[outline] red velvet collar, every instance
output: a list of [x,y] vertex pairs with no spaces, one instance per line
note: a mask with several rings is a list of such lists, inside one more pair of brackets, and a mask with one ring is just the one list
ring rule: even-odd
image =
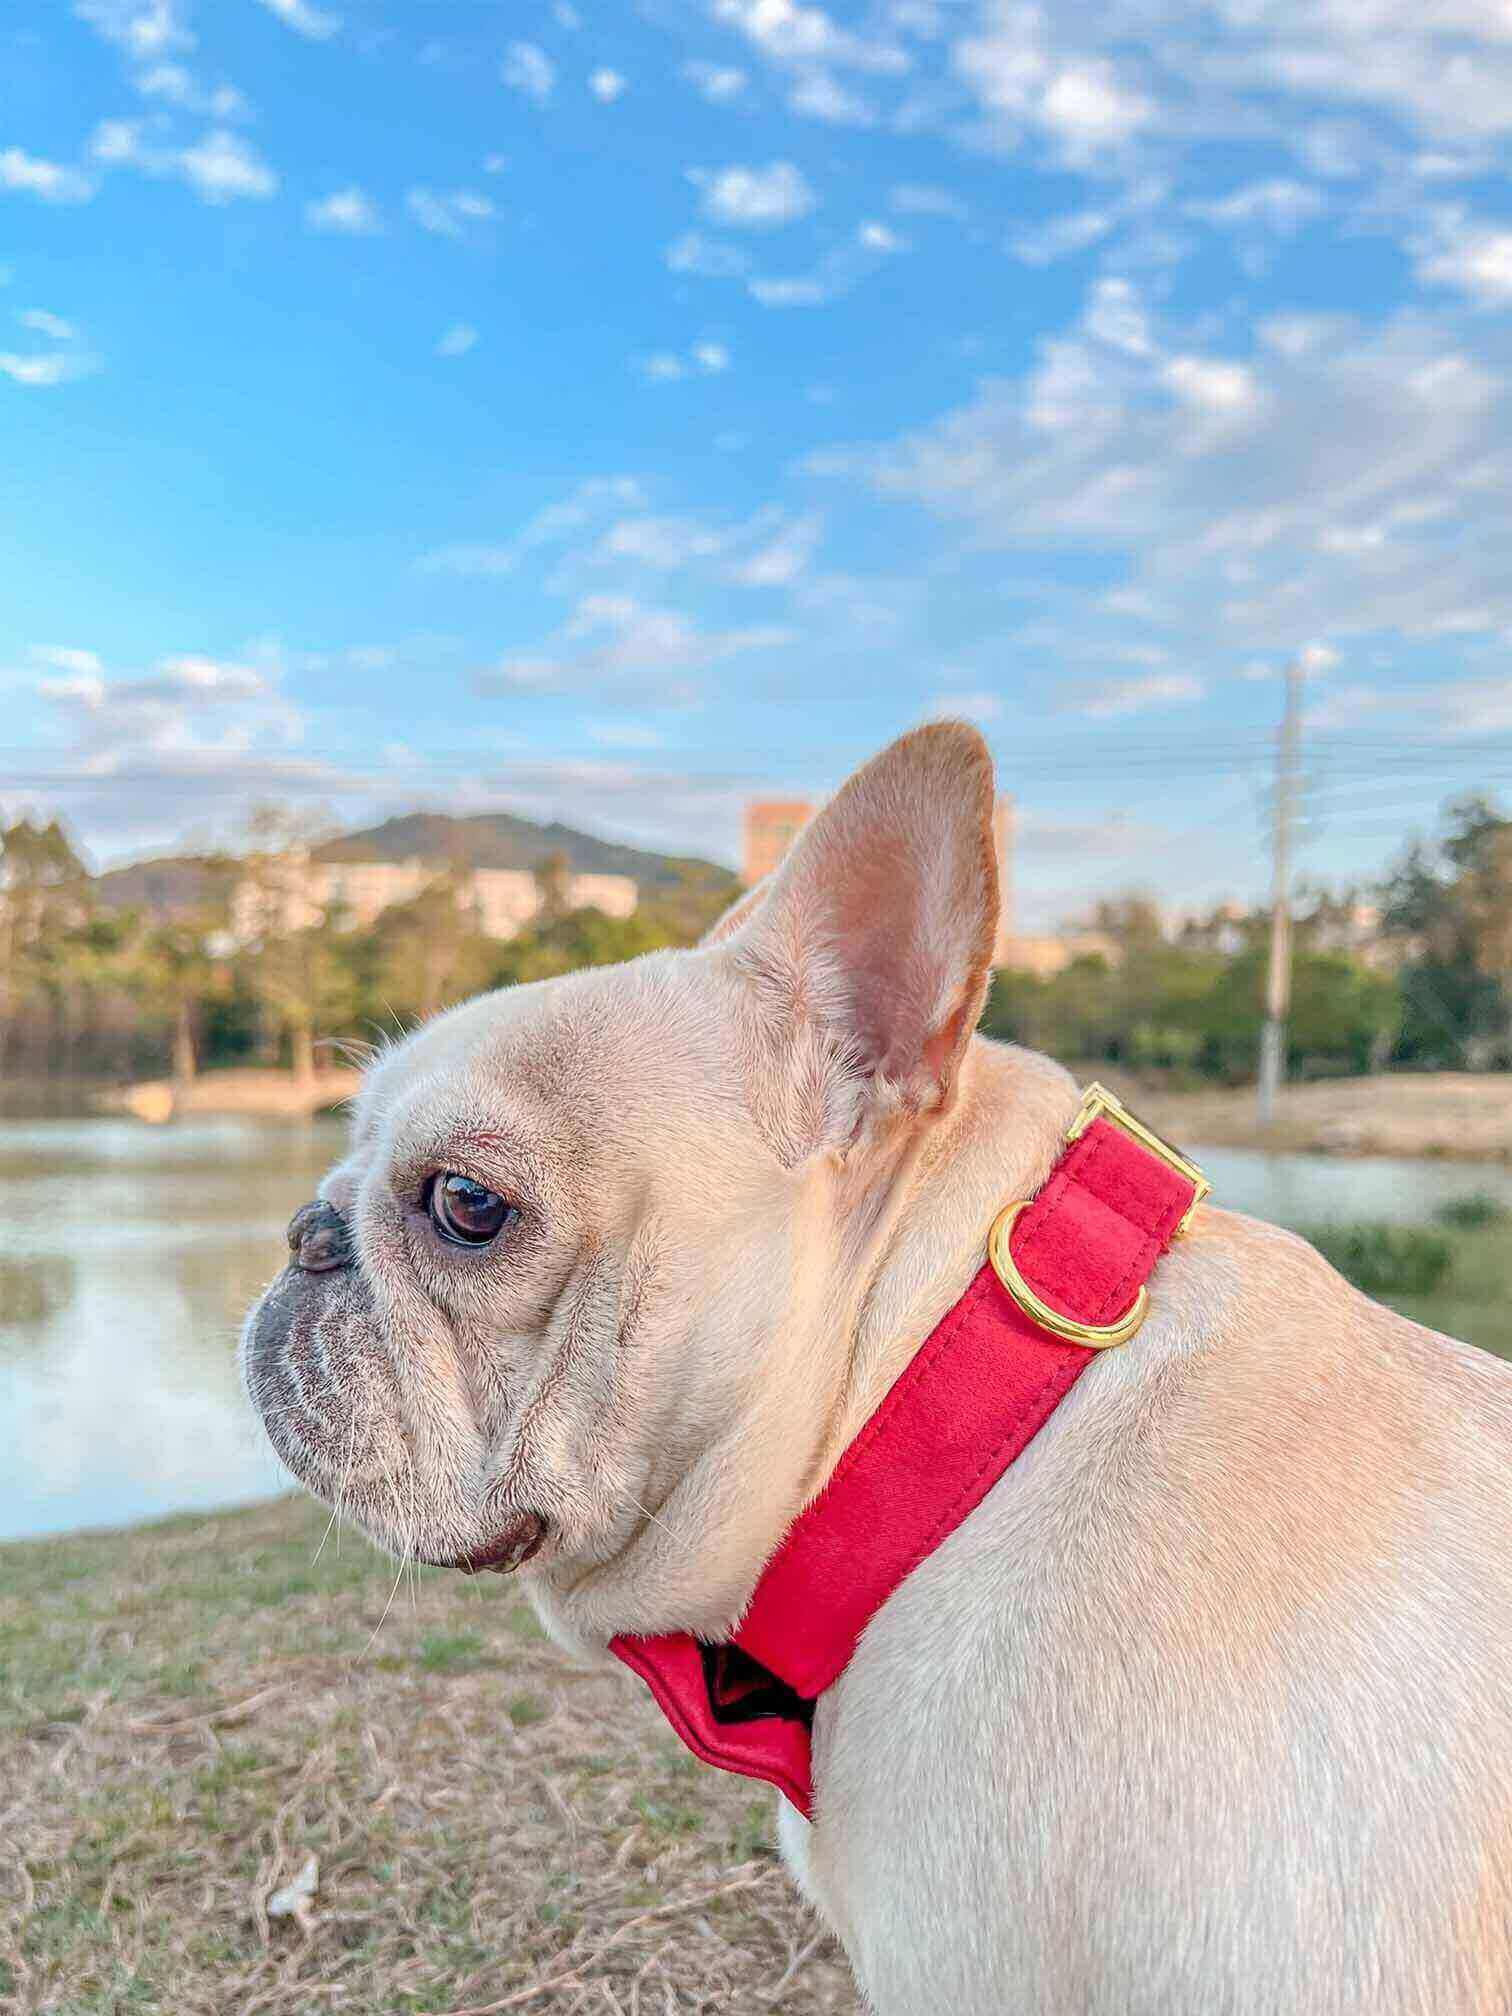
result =
[[743,1618],[729,1643],[711,1647],[684,1633],[613,1639],[610,1649],[648,1683],[677,1735],[704,1762],[773,1783],[805,1817],[812,1813],[810,1731],[815,1701],[844,1671],[868,1622],[907,1576],[965,1519],[1037,1433],[1096,1354],[1142,1318],[1145,1281],[1209,1187],[1198,1171],[1097,1086],[1090,1088],[1051,1176],[1030,1203],[1002,1213],[989,1240],[989,1260],[910,1362],[846,1452],[823,1490],[793,1523],[759,1580]]

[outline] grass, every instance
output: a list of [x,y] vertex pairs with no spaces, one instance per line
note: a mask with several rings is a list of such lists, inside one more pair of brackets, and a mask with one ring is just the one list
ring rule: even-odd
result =
[[1442,1209],[1438,1229],[1368,1224],[1314,1226],[1302,1231],[1327,1260],[1364,1292],[1424,1325],[1512,1360],[1512,1231],[1507,1212],[1493,1200],[1482,1200],[1492,1206],[1489,1212]]
[[1364,1292],[1380,1299],[1409,1296],[1426,1297],[1435,1294],[1448,1275],[1454,1255],[1448,1236],[1428,1228],[1369,1222],[1356,1224],[1329,1223],[1303,1229],[1303,1234],[1338,1271]]
[[[576,1669],[543,1639],[528,1608],[506,1581],[428,1573],[391,1596],[394,1565],[348,1534],[317,1551],[326,1519],[314,1504],[291,1498],[245,1512],[0,1548],[0,2008],[10,2016],[111,2016],[139,2009],[183,2016],[311,2016],[329,2009],[412,2016],[493,2008],[541,2012],[845,2012],[859,2007],[840,1953],[801,1907],[774,1854],[773,1800],[746,1781],[696,1767],[629,1676]],[[315,1853],[320,1877],[310,1925],[267,1915],[267,1901]]]

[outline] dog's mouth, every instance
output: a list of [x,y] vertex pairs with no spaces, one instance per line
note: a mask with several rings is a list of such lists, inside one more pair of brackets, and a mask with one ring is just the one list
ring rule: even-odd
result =
[[507,1575],[522,1567],[539,1553],[549,1535],[548,1522],[537,1513],[523,1513],[514,1517],[491,1542],[463,1555],[436,1561],[429,1565],[455,1568],[468,1575],[486,1572]]

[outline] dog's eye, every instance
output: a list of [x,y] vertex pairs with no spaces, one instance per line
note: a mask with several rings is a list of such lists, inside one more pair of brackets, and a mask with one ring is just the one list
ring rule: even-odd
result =
[[490,1243],[518,1213],[504,1197],[460,1173],[442,1172],[433,1178],[429,1189],[428,1208],[432,1222],[441,1237],[454,1245],[480,1246]]

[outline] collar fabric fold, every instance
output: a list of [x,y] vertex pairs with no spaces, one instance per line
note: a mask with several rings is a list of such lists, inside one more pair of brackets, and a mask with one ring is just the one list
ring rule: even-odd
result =
[[807,1818],[813,1811],[810,1734],[815,1702],[846,1668],[869,1621],[904,1580],[977,1506],[1042,1427],[1099,1351],[1050,1332],[1026,1306],[1035,1295],[1079,1331],[1105,1329],[1132,1310],[1149,1276],[1208,1188],[1198,1171],[1094,1086],[1051,1176],[1029,1204],[1001,1219],[1011,1256],[1001,1275],[990,1259],[915,1355],[771,1557],[732,1640],[712,1647],[686,1633],[615,1637],[609,1650],[645,1680],[678,1737],[703,1762],[773,1784]]

